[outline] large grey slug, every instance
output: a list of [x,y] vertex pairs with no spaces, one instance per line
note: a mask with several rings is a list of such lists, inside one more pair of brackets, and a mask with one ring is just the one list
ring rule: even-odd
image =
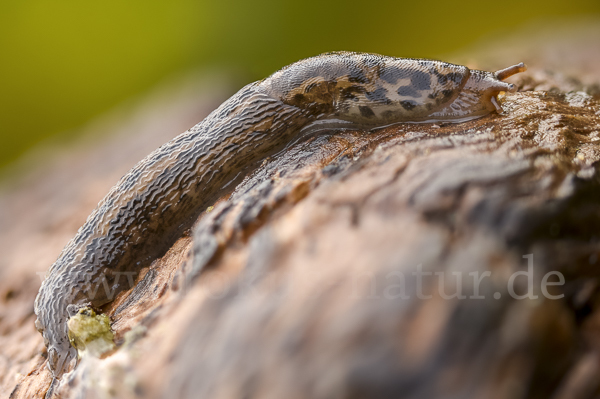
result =
[[[128,287],[118,277],[121,272],[137,272],[162,255],[192,224],[206,208],[229,189],[233,183],[250,171],[264,159],[275,154],[306,133],[335,128],[369,129],[401,122],[461,122],[483,116],[493,111],[502,111],[495,97],[501,92],[515,92],[515,86],[501,80],[527,69],[523,63],[492,73],[434,60],[396,58],[364,53],[334,52],[298,61],[257,82],[247,85],[194,127],[159,148],[142,160],[119,181],[99,204],[53,264],[39,291],[35,303],[36,327],[43,335],[48,352],[48,364],[55,381],[68,371],[77,355],[68,338],[67,319],[83,306],[99,307],[111,301],[113,295]],[[101,289],[106,281],[111,290]]]

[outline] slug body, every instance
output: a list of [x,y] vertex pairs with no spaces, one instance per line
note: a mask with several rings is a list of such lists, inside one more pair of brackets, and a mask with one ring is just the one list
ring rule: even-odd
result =
[[291,64],[263,80],[247,85],[198,124],[153,152],[126,174],[99,204],[53,264],[35,300],[36,326],[43,335],[48,351],[48,364],[56,380],[67,372],[77,355],[68,338],[67,319],[84,306],[98,307],[110,302],[117,293],[127,288],[124,272],[137,272],[162,255],[188,229],[204,210],[265,158],[278,152],[307,132],[343,127],[366,129],[402,122],[459,122],[483,116],[495,110],[501,111],[495,98],[499,92],[514,92],[516,87],[501,80],[526,69],[520,64],[495,73],[480,71],[438,61],[394,58],[370,54],[340,52],[325,54]]

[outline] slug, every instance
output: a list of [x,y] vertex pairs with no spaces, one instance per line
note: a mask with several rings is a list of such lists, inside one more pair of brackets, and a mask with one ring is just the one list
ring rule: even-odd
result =
[[35,301],[36,327],[43,335],[48,352],[48,365],[56,382],[76,362],[77,352],[69,342],[67,320],[85,306],[99,307],[111,301],[115,294],[127,288],[122,273],[139,271],[164,254],[193,223],[204,210],[265,158],[285,149],[288,144],[309,133],[338,128],[369,129],[402,122],[462,122],[502,110],[495,97],[501,92],[515,92],[515,86],[501,80],[527,69],[523,63],[492,73],[434,60],[394,58],[380,55],[348,52],[333,52],[302,60],[285,67],[264,79],[245,86],[194,127],[157,149],[136,165],[114,186],[63,250],[43,282]]

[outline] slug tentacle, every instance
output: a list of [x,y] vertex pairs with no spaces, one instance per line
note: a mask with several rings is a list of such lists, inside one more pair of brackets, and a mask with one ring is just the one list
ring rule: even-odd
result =
[[497,79],[502,80],[503,80],[518,73],[524,72],[527,70],[527,66],[522,62],[521,63],[511,66],[501,70],[496,71],[494,74]]
[[515,86],[501,80],[527,69],[523,63],[492,73],[434,60],[397,58],[350,52],[335,52],[299,61],[258,82],[247,85],[190,130],[178,136],[149,155],[124,176],[100,203],[59,256],[42,285],[35,302],[36,326],[43,335],[48,351],[48,365],[56,379],[69,370],[78,353],[69,343],[67,325],[68,316],[83,306],[99,307],[111,301],[119,292],[129,288],[122,274],[139,271],[164,254],[198,217],[203,210],[231,188],[264,159],[280,151],[307,132],[319,132],[326,128],[349,128],[370,129],[396,123],[459,122],[502,111],[496,100],[497,93],[516,91]]
[[491,102],[495,108],[497,112],[498,113],[502,113],[503,111],[502,107],[499,105],[497,100],[496,97],[491,96]]

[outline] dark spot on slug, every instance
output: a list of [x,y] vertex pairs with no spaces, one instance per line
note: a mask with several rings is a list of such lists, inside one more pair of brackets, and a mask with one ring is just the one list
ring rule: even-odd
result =
[[366,106],[359,106],[359,110],[362,116],[366,118],[371,118],[375,116],[374,112],[373,111],[370,107]]
[[429,90],[431,86],[431,79],[430,75],[424,72],[420,71],[414,71],[411,77],[411,82],[413,87],[417,90]]
[[420,97],[420,93],[412,86],[400,86],[397,90],[398,95],[402,96],[403,97]]
[[392,102],[390,100],[387,96],[388,90],[382,87],[381,87],[371,92],[366,92],[365,94],[368,100],[375,103],[386,104],[388,104]]
[[437,77],[438,82],[442,85],[445,85],[450,81],[454,83],[459,84],[461,83],[464,77],[464,75],[460,73],[456,72],[452,72],[445,74],[441,73],[435,69],[432,70]]
[[354,69],[348,77],[348,82],[353,83],[365,84],[368,83],[368,80],[364,73],[358,69]]
[[364,86],[353,85],[353,86],[346,87],[341,89],[340,92],[340,99],[342,102],[346,100],[350,100],[357,101],[358,99],[357,93],[358,94],[360,94],[365,92]]
[[446,75],[439,73],[436,69],[436,74],[438,82],[442,85],[445,85],[447,83],[447,79]]
[[457,84],[461,82],[463,78],[463,75],[459,73],[455,72],[451,73],[446,74],[447,79],[452,81]]
[[454,92],[454,90],[452,90],[446,89],[448,90],[444,90],[441,92],[443,96],[443,100],[445,101],[449,99],[449,98],[453,96]]
[[410,111],[416,107],[417,106],[416,102],[411,100],[406,100],[408,101],[401,101],[400,104],[403,108],[409,111]]

